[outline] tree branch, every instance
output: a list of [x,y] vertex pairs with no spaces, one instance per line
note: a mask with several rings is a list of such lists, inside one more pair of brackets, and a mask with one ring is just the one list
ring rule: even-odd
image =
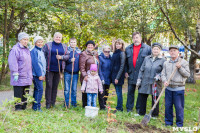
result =
[[194,54],[199,57],[200,57],[200,54],[199,54],[195,51],[190,48],[179,38],[174,29],[170,20],[168,16],[165,12],[161,6],[159,2],[159,0],[157,0],[158,3],[161,11],[167,20],[168,24],[169,25],[172,32],[177,40],[189,50]]

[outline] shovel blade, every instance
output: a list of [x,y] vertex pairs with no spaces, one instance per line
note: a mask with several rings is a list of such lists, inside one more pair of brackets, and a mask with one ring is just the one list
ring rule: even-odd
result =
[[145,115],[142,121],[141,122],[142,125],[145,126],[147,125],[151,118],[151,115]]

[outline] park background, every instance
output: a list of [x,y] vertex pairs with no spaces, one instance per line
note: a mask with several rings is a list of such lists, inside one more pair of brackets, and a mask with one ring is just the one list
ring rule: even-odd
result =
[[[131,35],[134,31],[138,31],[142,34],[143,42],[149,45],[155,42],[161,43],[166,49],[172,44],[180,46],[184,49],[184,57],[189,63],[191,74],[187,81],[185,96],[185,113],[184,126],[189,127],[193,127],[199,122],[200,92],[199,68],[200,50],[200,1],[198,0],[111,0],[23,0],[0,0],[0,92],[0,98],[5,97],[12,88],[9,84],[9,70],[7,61],[10,48],[17,42],[17,35],[23,31],[31,35],[29,45],[33,47],[33,39],[37,34],[45,38],[45,42],[52,41],[53,34],[57,31],[63,33],[63,43],[68,43],[69,38],[73,37],[77,38],[78,45],[81,49],[85,49],[85,43],[89,40],[93,40],[97,43],[102,41],[102,45],[111,45],[114,40],[121,37],[128,45],[132,43]],[[172,131],[172,128],[164,126],[164,106],[162,108],[164,96],[161,99],[160,105],[161,109],[160,118],[151,121],[148,128],[138,128],[135,124],[140,123],[142,117],[134,118],[134,112],[130,113],[122,112],[117,113],[116,122],[110,124],[106,121],[107,111],[100,111],[98,118],[92,119],[84,117],[84,110],[79,99],[79,107],[66,110],[62,107],[63,103],[63,96],[61,91],[57,98],[58,104],[55,109],[49,110],[44,110],[43,114],[37,113],[31,110],[31,104],[25,112],[13,112],[13,108],[3,107],[0,113],[0,131],[3,132],[120,132],[143,131],[164,132]],[[124,110],[126,101],[127,83],[123,86],[124,92]],[[147,112],[150,111],[151,103],[148,101],[148,108]],[[116,102],[116,96],[111,99]],[[79,84],[78,91],[81,89]],[[63,89],[59,86],[60,91]],[[115,107],[116,103],[112,105]],[[151,101],[149,96],[149,101]]]

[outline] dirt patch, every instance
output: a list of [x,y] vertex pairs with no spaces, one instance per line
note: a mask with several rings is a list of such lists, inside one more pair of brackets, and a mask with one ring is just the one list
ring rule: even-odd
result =
[[137,124],[125,123],[126,127],[128,127],[129,131],[131,132],[138,133],[142,133],[140,132],[147,133],[145,132],[150,133],[170,133],[170,131],[163,130],[155,127],[156,126],[143,126],[139,124]]

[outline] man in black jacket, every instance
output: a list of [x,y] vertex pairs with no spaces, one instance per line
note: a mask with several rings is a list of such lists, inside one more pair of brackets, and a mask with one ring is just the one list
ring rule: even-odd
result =
[[[142,38],[140,33],[138,32],[134,32],[132,36],[133,42],[133,44],[129,45],[126,49],[125,51],[126,55],[125,76],[127,79],[128,77],[128,85],[127,102],[126,107],[128,112],[132,111],[134,106],[134,99],[136,84],[140,68],[142,64],[145,57],[151,54],[151,47],[144,43],[142,43]],[[138,97],[136,105],[136,109],[138,113],[139,111],[139,94]]]

